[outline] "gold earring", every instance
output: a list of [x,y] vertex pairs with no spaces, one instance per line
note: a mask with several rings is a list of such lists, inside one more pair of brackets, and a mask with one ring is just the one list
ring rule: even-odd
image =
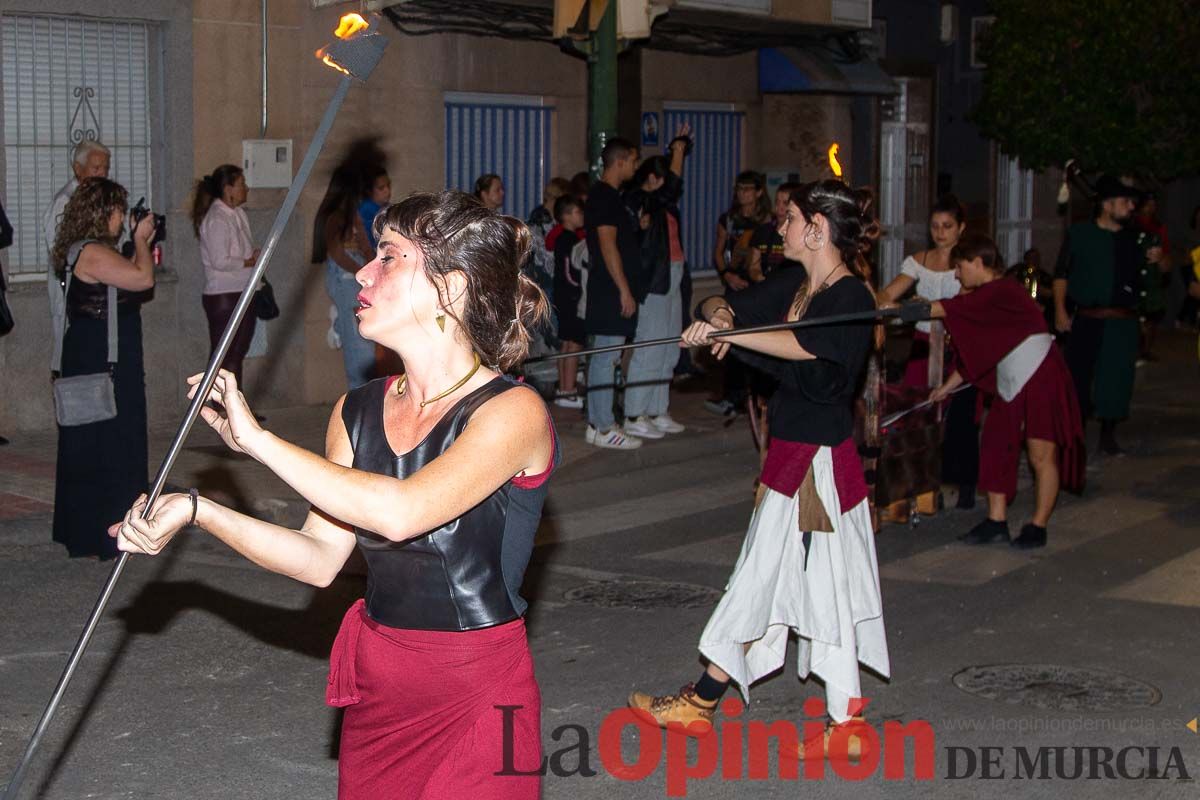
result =
[[446,318],[444,313],[440,313],[435,316],[435,321],[438,326],[440,331],[444,332],[445,326],[445,320]]

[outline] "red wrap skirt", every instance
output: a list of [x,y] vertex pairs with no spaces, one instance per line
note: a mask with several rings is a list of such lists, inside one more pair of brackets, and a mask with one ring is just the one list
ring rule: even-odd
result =
[[1060,485],[1069,491],[1082,491],[1085,480],[1086,457],[1082,424],[1072,377],[1057,346],[1052,346],[1042,363],[1011,402],[994,395],[984,423],[981,438],[979,488],[988,492],[1005,494],[1009,502],[1015,497],[1019,463],[1023,442],[1031,437],[1056,443]]
[[534,800],[540,797],[539,775],[496,775],[500,772],[535,772],[541,763],[540,698],[522,619],[482,630],[457,632],[398,629],[382,625],[368,618],[362,599],[349,608],[334,643],[326,698],[329,705],[345,707],[339,755],[339,800],[435,800],[460,797],[469,800]]

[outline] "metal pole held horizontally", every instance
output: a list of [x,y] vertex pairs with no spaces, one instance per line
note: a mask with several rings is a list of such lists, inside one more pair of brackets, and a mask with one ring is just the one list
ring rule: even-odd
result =
[[[840,314],[779,323],[726,330],[714,330],[709,334],[709,338],[722,338],[775,331],[844,323],[880,320],[904,315],[900,308],[883,308],[869,311]],[[523,364],[528,364],[574,357],[588,356],[601,353],[679,343],[683,336],[673,336],[586,349],[578,351],[557,353],[541,356],[526,360]]]

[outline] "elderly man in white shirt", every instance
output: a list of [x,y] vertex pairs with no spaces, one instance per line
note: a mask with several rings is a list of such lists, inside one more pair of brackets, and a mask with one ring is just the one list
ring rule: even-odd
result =
[[[110,149],[97,141],[85,139],[74,146],[72,162],[73,177],[54,196],[51,204],[43,216],[42,223],[47,255],[53,249],[59,223],[67,203],[82,180],[92,177],[108,177],[111,158]],[[65,302],[62,288],[56,273],[52,258],[48,255],[47,272],[48,290],[52,321],[59,327],[65,311]]]

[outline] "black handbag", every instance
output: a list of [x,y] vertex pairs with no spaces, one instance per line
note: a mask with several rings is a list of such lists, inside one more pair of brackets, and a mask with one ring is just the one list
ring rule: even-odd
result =
[[6,285],[2,274],[0,274],[0,337],[3,337],[13,330],[15,323],[9,306],[6,299]]
[[275,319],[280,316],[280,310],[277,304],[272,287],[268,281],[264,278],[255,294],[253,304],[253,310],[256,317],[261,320],[267,321]]
[[[13,330],[15,324],[10,307],[8,305],[6,298],[7,285],[1,268],[0,271],[0,338]],[[6,215],[2,206],[0,206],[0,249],[5,249],[13,244],[13,229]]]

